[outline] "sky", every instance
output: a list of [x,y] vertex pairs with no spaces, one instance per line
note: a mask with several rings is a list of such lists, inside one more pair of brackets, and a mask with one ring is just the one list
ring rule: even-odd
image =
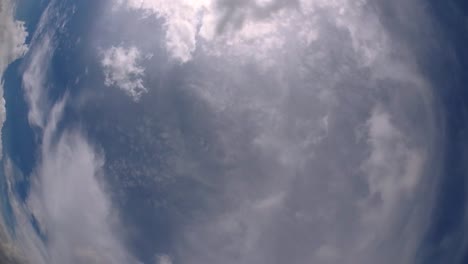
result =
[[384,0],[107,0],[98,1],[47,0],[0,0],[0,69],[4,102],[0,106],[2,130],[0,260],[7,263],[154,263],[158,264],[239,263],[247,264],[280,263],[463,263],[467,260],[466,211],[466,87],[468,8],[462,1]]

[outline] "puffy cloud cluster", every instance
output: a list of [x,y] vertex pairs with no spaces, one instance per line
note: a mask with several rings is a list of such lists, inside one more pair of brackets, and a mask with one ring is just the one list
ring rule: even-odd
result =
[[0,72],[2,73],[10,63],[23,55],[27,51],[27,47],[25,43],[25,40],[28,34],[26,30],[23,22],[14,19],[14,7],[12,3],[8,0],[2,0],[0,3],[0,37],[1,41],[0,54]]
[[123,47],[111,47],[103,52],[103,57],[101,62],[104,70],[105,78],[105,86],[116,86],[122,90],[135,101],[138,101],[142,94],[146,93],[147,89],[144,87],[142,78],[144,75],[144,68],[138,65],[139,62],[142,58],[139,50],[135,47],[131,47],[127,49]]

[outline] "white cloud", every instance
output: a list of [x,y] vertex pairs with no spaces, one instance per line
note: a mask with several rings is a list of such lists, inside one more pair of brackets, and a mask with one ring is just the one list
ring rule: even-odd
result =
[[[27,50],[27,45],[26,47],[25,42],[27,35],[23,22],[14,19],[14,7],[10,1],[11,0],[0,0],[0,130],[5,120],[5,101],[3,97],[3,73],[9,64],[23,55]],[[3,153],[1,143],[0,145],[0,159]]]
[[[225,201],[220,208],[212,208],[201,221],[195,221],[180,233],[178,250],[184,263],[377,263],[413,263],[417,247],[424,230],[414,222],[424,221],[425,214],[419,212],[409,216],[404,212],[429,205],[420,203],[421,184],[428,176],[426,172],[428,151],[421,142],[431,144],[431,138],[416,136],[399,126],[407,121],[407,115],[422,115],[421,119],[432,119],[429,105],[421,102],[421,112],[415,111],[410,102],[397,101],[406,96],[419,103],[432,95],[408,56],[395,61],[394,53],[400,54],[376,14],[367,11],[366,1],[301,1],[301,10],[284,8],[271,13],[268,17],[250,16],[249,6],[236,5],[232,14],[246,15],[239,27],[227,26],[221,35],[215,30],[224,14],[211,4],[201,7],[198,23],[200,28],[192,63],[197,66],[196,76],[187,81],[191,91],[195,90],[216,113],[223,125],[215,128],[223,154],[223,161],[231,165],[223,177],[223,194],[210,196],[204,199]],[[352,133],[362,126],[369,140],[356,139]],[[402,226],[415,232],[401,235],[395,228]],[[417,124],[433,133],[429,122]],[[385,105],[380,108],[373,108],[378,103]],[[398,106],[386,108],[392,102]]]
[[[30,263],[33,259],[35,263],[42,264],[46,264],[43,244],[38,237],[34,235],[35,231],[30,223],[29,212],[24,207],[17,194],[14,189],[15,178],[22,174],[7,155],[3,160],[3,168],[4,170],[2,176],[4,176],[7,188],[6,189],[6,195],[8,196],[15,220],[16,221],[14,238],[12,237],[2,240],[7,243],[9,243],[6,249],[9,253],[12,253],[9,260],[13,263]],[[15,260],[18,262],[13,262]]]
[[271,210],[280,206],[281,206],[285,197],[285,194],[280,192],[281,193],[276,193],[262,200],[258,201],[255,203],[254,203],[253,207],[258,210]]
[[[55,39],[58,30],[66,30],[67,13],[56,11],[56,3],[52,1],[43,14],[33,38],[29,56],[25,62],[25,70],[23,74],[23,87],[29,110],[28,116],[31,125],[39,126],[42,130],[38,154],[36,167],[30,178],[30,188],[25,206],[13,195],[12,203],[17,219],[18,244],[22,246],[29,258],[35,263],[135,263],[134,259],[127,252],[117,231],[118,217],[105,190],[102,167],[105,161],[102,154],[91,145],[79,130],[73,129],[60,130],[56,128],[61,120],[68,97],[66,96],[57,102],[52,102],[48,96],[49,81],[47,75],[56,46]],[[43,243],[34,230],[30,221],[30,213],[35,216],[41,230],[47,238],[47,243]],[[134,74],[136,69],[132,68],[117,74]],[[123,82],[127,81],[123,77],[112,81]],[[48,26],[60,24],[58,28]],[[120,60],[111,56],[110,60]],[[111,79],[117,75],[111,75]]]
[[13,16],[14,10],[12,3],[8,0],[0,0],[0,38],[1,42],[0,51],[0,70],[1,74],[5,70],[9,63],[20,57],[27,51],[27,47],[25,44],[25,39],[28,35],[25,29],[24,23],[20,21],[15,20]]
[[54,143],[53,138],[56,134],[56,126],[61,118],[64,102],[60,102],[54,106],[45,129],[40,161],[35,173],[32,177],[31,189],[28,198],[28,206],[39,222],[48,239],[47,247],[49,263],[132,263],[112,226],[117,222],[111,209],[111,205],[103,189],[102,174],[103,159],[82,136],[78,131],[65,131]]
[[424,159],[420,151],[411,148],[407,146],[407,139],[392,123],[391,116],[378,105],[373,111],[369,121],[369,142],[372,148],[369,159],[365,162],[364,167],[369,176],[370,193],[374,194],[378,194],[384,202],[397,200],[396,198],[406,194],[406,192],[412,190],[417,183],[421,174]]
[[[165,31],[165,48],[173,58],[183,63],[192,60],[191,64],[176,76],[181,85],[214,114],[197,118],[214,122],[193,122],[199,124],[213,124],[209,129],[214,135],[212,144],[221,155],[207,156],[209,168],[205,168],[202,158],[190,156],[190,142],[175,132],[171,137],[184,143],[171,145],[176,161],[167,163],[168,173],[181,174],[217,191],[206,193],[196,187],[183,193],[188,196],[194,192],[201,201],[195,200],[197,215],[203,215],[202,219],[184,219],[185,226],[174,226],[174,258],[185,263],[377,263],[412,263],[423,232],[424,209],[429,206],[421,196],[433,196],[432,192],[424,192],[424,180],[436,173],[426,171],[430,162],[434,131],[430,88],[410,57],[405,55],[404,45],[398,47],[366,1],[329,0],[299,0],[300,10],[290,1],[193,1],[123,0],[119,3],[143,12],[142,21],[155,15],[162,20]],[[147,32],[135,32],[143,39],[149,38]],[[402,232],[396,228],[403,227],[411,232]],[[410,120],[418,116],[418,125]],[[272,8],[270,3],[277,3],[278,7]],[[203,142],[208,150],[213,146]],[[213,201],[204,207],[203,201]],[[417,134],[420,129],[428,133]]]
[[[38,23],[30,44],[30,49],[24,63],[25,67],[22,77],[22,87],[24,91],[25,97],[29,107],[28,120],[31,125],[44,128],[48,114],[51,109],[51,105],[48,101],[48,94],[47,75],[52,57],[56,47],[55,38],[58,30],[63,30],[67,24],[68,14],[65,12],[56,12],[53,1],[44,10]],[[52,18],[59,28],[50,29],[48,24]]]
[[[269,46],[276,46],[280,45],[280,40],[276,39],[276,36],[272,36],[272,31],[276,31],[278,25],[270,21],[255,23],[258,17],[260,12],[263,8],[252,1],[232,1],[232,5],[221,1],[207,0],[199,0],[195,1],[185,0],[168,1],[158,0],[116,0],[117,4],[126,6],[131,9],[142,10],[147,14],[154,14],[165,21],[164,26],[166,33],[166,48],[169,54],[175,59],[183,63],[192,59],[194,51],[197,49],[199,39],[210,42],[219,34],[224,33],[231,37],[227,39],[222,37],[223,48],[216,49],[216,52],[225,52],[228,47],[232,48],[238,43],[243,43],[254,42],[257,44],[263,44],[266,49]],[[261,38],[264,39],[263,43],[255,40]],[[245,19],[246,26],[237,25],[238,23],[243,24]],[[270,12],[276,11],[276,9],[272,10],[266,9]],[[235,21],[237,16],[241,21]],[[253,18],[254,21],[246,22]],[[238,28],[241,33],[237,34]],[[283,1],[285,4],[289,1]]]
[[29,105],[28,119],[30,124],[36,126],[43,128],[45,124],[47,112],[49,111],[47,103],[47,94],[43,89],[47,89],[46,82],[46,76],[49,65],[49,61],[53,51],[53,47],[54,43],[52,43],[50,34],[46,34],[43,38],[35,42],[33,46],[32,45],[31,55],[28,59],[27,67],[23,74],[22,78],[23,90],[25,91],[26,99]]
[[147,93],[147,89],[143,84],[144,68],[138,65],[138,64],[142,57],[139,50],[135,47],[126,48],[122,47],[115,47],[113,46],[103,52],[103,57],[101,62],[105,76],[105,86],[116,86],[122,90],[135,101],[139,100],[143,93]]
[[191,59],[192,54],[196,47],[197,29],[202,12],[204,12],[210,8],[210,0],[199,0],[195,1],[181,0],[170,1],[158,0],[117,0],[117,4],[123,4],[128,7],[134,9],[143,10],[150,14],[155,14],[159,17],[165,19],[166,39],[166,48],[172,57],[182,62],[186,62]]
[[[10,63],[23,56],[28,49],[25,43],[28,34],[26,30],[23,22],[14,19],[15,7],[10,0],[0,0],[0,131],[1,131],[6,118],[6,114],[3,84],[3,76],[4,72]],[[24,258],[20,248],[14,243],[12,238],[6,228],[5,221],[4,223],[5,216],[0,213],[0,262],[10,263],[20,263],[24,262]],[[7,172],[0,172],[0,177],[5,177],[6,191],[3,195],[8,195],[11,199],[11,186],[10,181],[7,177]],[[8,162],[8,159],[3,159],[3,142],[0,142],[0,160],[3,162]]]
[[285,0],[259,1],[249,0],[245,1],[201,0],[194,1],[188,0],[165,1],[161,0],[114,0],[118,6],[124,5],[129,8],[143,11],[145,19],[152,13],[164,20],[164,26],[166,34],[166,49],[173,58],[183,63],[191,60],[196,50],[200,48],[205,52],[219,56],[229,54],[241,60],[249,57],[268,64],[274,63],[278,59],[275,53],[284,54],[284,44],[295,35],[300,35],[299,43],[304,41],[308,44],[317,38],[317,31],[318,27],[316,18],[320,17],[320,13],[329,12],[333,23],[349,32],[352,37],[352,44],[355,50],[361,53],[364,65],[370,63],[386,52],[386,35],[380,30],[378,18],[374,14],[362,11],[367,1],[337,0],[333,1],[315,0]]
[[156,263],[154,264],[172,264],[172,260],[171,260],[170,256],[166,255],[158,255],[156,258]]
[[[366,175],[369,192],[367,200],[363,201],[366,207],[361,220],[368,225],[381,230],[385,231],[381,233],[376,232],[370,237],[368,243],[374,243],[379,240],[399,221],[400,213],[404,207],[418,195],[416,191],[424,176],[423,172],[425,167],[427,149],[422,146],[414,147],[410,146],[410,139],[397,128],[392,120],[392,115],[379,104],[373,110],[368,122],[368,142],[370,146],[370,150],[369,157],[363,162],[362,167]],[[421,235],[421,230],[417,226],[413,227],[415,237]],[[406,246],[408,250],[417,250],[411,246]]]

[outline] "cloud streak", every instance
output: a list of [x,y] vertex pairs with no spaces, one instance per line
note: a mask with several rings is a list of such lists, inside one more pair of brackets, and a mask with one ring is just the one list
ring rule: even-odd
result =
[[[28,175],[31,183],[26,204],[21,204],[13,194],[13,206],[17,222],[17,242],[27,254],[28,260],[34,263],[134,263],[133,259],[126,251],[116,229],[118,225],[118,213],[114,209],[105,191],[102,167],[105,161],[103,154],[90,144],[79,129],[57,129],[63,120],[64,109],[68,102],[67,95],[55,102],[50,99],[49,90],[51,81],[48,77],[48,73],[54,70],[50,65],[58,44],[54,41],[66,30],[67,20],[67,12],[58,12],[56,0],[51,2],[43,14],[33,38],[30,51],[24,63],[23,89],[29,108],[29,124],[40,129],[37,136],[41,138],[39,148],[37,165],[32,175]],[[31,223],[32,215],[36,219],[40,234],[35,231]]]
[[38,220],[47,239],[48,261],[52,263],[131,263],[129,257],[125,255],[125,250],[120,243],[112,228],[113,223],[118,222],[113,214],[110,203],[103,189],[102,174],[103,158],[89,144],[78,131],[66,131],[58,137],[55,143],[53,139],[63,109],[64,101],[55,105],[45,130],[41,157],[41,161],[36,171],[28,199],[28,205],[32,212]]

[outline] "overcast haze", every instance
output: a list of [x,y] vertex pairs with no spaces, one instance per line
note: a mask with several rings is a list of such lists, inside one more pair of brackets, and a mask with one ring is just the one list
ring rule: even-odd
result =
[[466,263],[466,255],[466,121],[466,79],[468,32],[468,9],[461,1],[375,0],[83,0],[18,1],[0,0],[0,70],[5,104],[1,104],[2,133],[0,263],[78,264],[83,263],[229,264],[336,263]]

